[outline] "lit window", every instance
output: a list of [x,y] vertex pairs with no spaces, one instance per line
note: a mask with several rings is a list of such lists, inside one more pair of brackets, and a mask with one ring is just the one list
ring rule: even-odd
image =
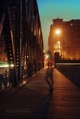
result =
[[73,26],[72,22],[70,25]]

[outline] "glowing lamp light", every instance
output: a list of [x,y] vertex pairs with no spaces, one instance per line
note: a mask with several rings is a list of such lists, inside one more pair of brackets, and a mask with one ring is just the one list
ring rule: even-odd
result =
[[47,59],[51,57],[50,56],[49,54],[46,54],[46,57]]
[[6,62],[7,63],[2,63],[0,64],[0,68],[9,68],[9,66],[13,68],[14,66],[14,64],[10,64],[10,65]]
[[2,67],[7,68],[9,67],[9,64],[0,64],[0,68],[4,68]]
[[14,64],[9,65],[13,68],[14,66]]
[[62,30],[58,29],[54,32],[58,35],[62,32],[60,31]]
[[26,82],[27,81],[23,80],[23,84],[26,84]]

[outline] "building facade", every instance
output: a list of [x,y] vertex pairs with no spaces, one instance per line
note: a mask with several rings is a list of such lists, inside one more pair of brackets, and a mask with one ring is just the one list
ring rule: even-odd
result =
[[63,19],[53,19],[53,24],[51,24],[50,29],[49,37],[48,42],[49,49],[52,53],[54,56],[54,53],[59,53],[59,57],[62,59],[71,60],[80,60],[80,21],[79,19],[67,21],[63,21]]

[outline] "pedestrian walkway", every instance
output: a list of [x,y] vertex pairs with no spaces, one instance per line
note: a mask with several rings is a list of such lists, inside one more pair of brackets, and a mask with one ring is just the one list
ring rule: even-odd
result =
[[54,69],[54,83],[53,88],[54,86],[54,91],[51,93],[48,92],[48,86],[45,80],[45,71],[46,69],[44,68],[36,74],[31,77],[26,79],[26,84],[23,85],[15,89],[16,88],[11,88],[6,91],[0,92],[0,115],[1,119],[11,119],[15,118],[24,119],[61,119],[80,119],[80,88],[78,87],[74,84],[67,78],[61,73],[56,69]]
[[72,82],[57,70],[55,68],[54,75],[54,92],[53,92],[50,104],[48,115],[49,119],[80,119],[80,88],[78,87]]

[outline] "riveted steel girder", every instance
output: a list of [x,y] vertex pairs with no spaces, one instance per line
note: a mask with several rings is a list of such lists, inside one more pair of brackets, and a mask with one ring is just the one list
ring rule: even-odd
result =
[[[43,67],[44,58],[43,53],[43,40],[41,27],[40,20],[37,3],[36,0],[7,0],[7,3],[6,0],[1,0],[0,3],[1,3],[3,7],[0,6],[0,36],[3,32],[4,36],[4,38],[6,46],[7,53],[9,65],[13,64],[13,65],[12,69],[10,66],[10,73],[13,72],[13,77],[12,82],[14,85],[18,85],[22,80],[24,76],[30,76],[35,72],[39,70]],[[4,11],[3,9],[4,7]]]

